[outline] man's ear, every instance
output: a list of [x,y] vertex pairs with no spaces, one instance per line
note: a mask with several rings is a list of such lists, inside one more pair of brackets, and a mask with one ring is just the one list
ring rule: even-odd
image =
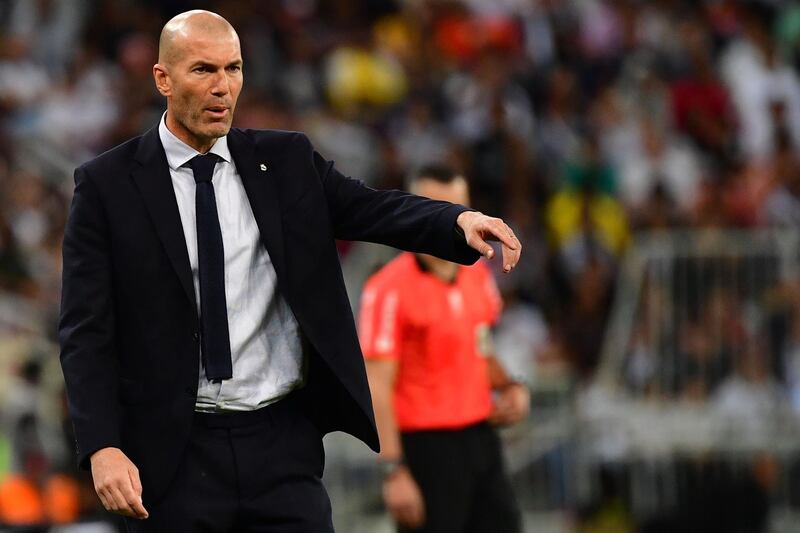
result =
[[166,97],[171,96],[171,82],[166,67],[158,63],[153,66],[153,75],[156,87],[160,94]]

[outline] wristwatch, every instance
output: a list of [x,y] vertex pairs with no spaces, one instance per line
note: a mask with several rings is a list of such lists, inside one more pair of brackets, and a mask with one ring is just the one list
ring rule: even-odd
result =
[[397,469],[405,464],[402,459],[397,459],[393,460],[382,460],[378,462],[378,466],[384,478],[387,478],[397,471]]

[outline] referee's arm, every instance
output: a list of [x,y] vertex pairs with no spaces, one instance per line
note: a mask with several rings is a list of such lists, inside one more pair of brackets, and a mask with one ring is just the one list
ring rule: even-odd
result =
[[506,426],[515,424],[523,420],[528,416],[530,409],[530,394],[526,385],[511,378],[495,356],[491,355],[487,357],[489,377],[492,389],[498,393],[495,400],[492,412],[489,418],[491,424],[499,426]]

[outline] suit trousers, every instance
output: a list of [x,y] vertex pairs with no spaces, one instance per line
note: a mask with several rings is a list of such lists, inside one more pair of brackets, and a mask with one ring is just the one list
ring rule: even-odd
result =
[[325,458],[319,425],[312,416],[307,391],[299,390],[291,393],[282,400],[256,411],[236,413],[195,413],[190,440],[176,475],[163,498],[147,509],[151,517],[145,520],[125,519],[128,532],[213,533],[319,533],[334,532],[330,501],[321,480]]

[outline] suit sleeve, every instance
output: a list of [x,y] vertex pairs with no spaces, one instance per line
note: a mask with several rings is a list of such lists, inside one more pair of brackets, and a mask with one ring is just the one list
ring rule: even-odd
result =
[[413,252],[431,254],[447,260],[464,264],[472,264],[480,257],[479,253],[467,245],[463,235],[457,231],[456,218],[468,208],[463,206],[440,201],[436,201],[395,190],[378,190],[368,187],[361,181],[343,175],[335,169],[332,161],[328,161],[312,148],[309,141],[304,137],[309,149],[313,151],[313,164],[322,181],[334,230],[334,236],[339,239],[374,242]]
[[120,447],[120,411],[118,396],[117,360],[115,350],[115,323],[111,275],[110,242],[106,220],[98,190],[83,168],[78,168],[75,173],[75,190],[66,226],[63,247],[62,299],[59,326],[60,360],[65,379],[69,410],[75,430],[78,460],[81,467],[88,468],[88,458],[97,450],[104,447]]

